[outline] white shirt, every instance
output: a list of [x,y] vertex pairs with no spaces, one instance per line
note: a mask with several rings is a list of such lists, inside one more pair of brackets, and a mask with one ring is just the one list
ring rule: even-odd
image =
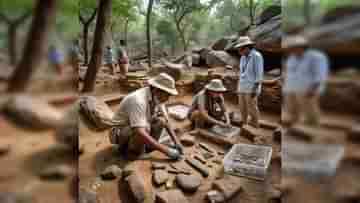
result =
[[255,83],[259,83],[259,85],[255,93],[260,94],[261,90],[261,82],[263,79],[264,65],[263,58],[262,54],[253,48],[247,56],[242,56],[240,60],[240,66],[238,90],[239,93],[253,93],[254,89]]
[[286,65],[286,72],[283,89],[283,93],[305,93],[311,89],[315,83],[320,85],[317,91],[320,94],[324,92],[325,88],[325,83],[328,77],[329,71],[329,64],[327,56],[323,53],[317,50],[311,49],[307,49],[302,56],[291,55],[287,58]]

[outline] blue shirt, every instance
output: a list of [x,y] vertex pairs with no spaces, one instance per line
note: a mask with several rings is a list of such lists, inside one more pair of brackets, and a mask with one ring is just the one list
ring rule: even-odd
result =
[[325,88],[325,83],[328,77],[329,71],[329,64],[327,56],[323,53],[317,50],[311,49],[307,49],[302,56],[291,55],[287,58],[286,65],[286,72],[283,89],[283,93],[305,93],[309,91],[315,84],[321,84],[316,91],[320,94],[324,92]]
[[108,49],[106,48],[104,55],[104,60],[105,64],[112,64],[114,61],[113,53],[112,49]]
[[55,49],[50,49],[49,56],[50,62],[53,64],[60,64],[64,62],[64,56],[61,51],[57,48],[53,48]]
[[[263,57],[261,53],[254,49],[253,48],[247,56],[242,56],[240,60],[240,68],[238,90],[239,93],[255,93],[260,94],[261,90],[261,82],[263,79],[264,66],[264,62]],[[259,83],[257,89],[254,89],[256,83]]]

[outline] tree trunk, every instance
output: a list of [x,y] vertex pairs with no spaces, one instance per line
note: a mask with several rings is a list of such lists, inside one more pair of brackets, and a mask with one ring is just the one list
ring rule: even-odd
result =
[[176,23],[176,27],[181,39],[183,46],[184,51],[188,51],[186,50],[188,49],[186,40],[184,31],[181,29],[180,24],[181,23]]
[[36,5],[35,14],[24,50],[22,60],[16,68],[9,82],[8,91],[11,92],[17,92],[24,91],[27,85],[30,80],[31,75],[35,69],[40,64],[41,58],[46,48],[46,44],[48,39],[48,34],[53,24],[55,19],[56,13],[57,0],[38,0]]
[[124,45],[126,49],[127,47],[128,34],[128,30],[129,20],[127,17],[124,27],[125,25],[124,30],[124,37],[125,45]]
[[17,54],[16,50],[17,46],[16,39],[17,41],[17,25],[15,24],[9,24],[8,33],[8,44],[9,50],[10,64],[14,66],[16,65],[17,59]]
[[152,65],[152,44],[151,27],[151,19],[152,9],[154,1],[155,0],[149,0],[148,9],[147,8],[146,25],[146,29],[147,41],[148,61],[148,65],[151,69]]
[[304,16],[306,25],[309,25],[311,22],[311,13],[310,8],[311,10],[310,1],[311,0],[305,0],[304,3]]
[[109,26],[111,18],[111,0],[102,0],[100,1],[99,1],[97,21],[96,22],[95,34],[92,52],[90,63],[87,70],[85,78],[83,92],[90,92],[94,90],[96,79],[96,75],[101,65],[102,61],[103,51],[103,47],[105,40],[107,27]]
[[254,12],[255,8],[254,10],[254,4],[253,0],[250,0],[249,4],[250,14],[250,25],[254,25]]
[[88,32],[89,24],[84,24],[83,27],[83,41],[84,57],[84,64],[87,65],[88,65],[88,52],[89,54],[88,49]]

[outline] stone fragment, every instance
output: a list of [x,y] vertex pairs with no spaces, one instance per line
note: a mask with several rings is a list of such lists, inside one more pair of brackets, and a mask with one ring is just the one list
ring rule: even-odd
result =
[[153,182],[158,186],[163,184],[166,183],[169,178],[169,174],[166,171],[162,170],[155,170],[153,173]]
[[171,189],[173,186],[173,180],[169,179],[168,179],[165,185],[166,190],[167,189]]
[[195,137],[188,134],[184,134],[186,135],[182,136],[180,140],[181,142],[184,146],[188,146],[189,147],[194,145],[195,143]]
[[58,165],[56,166],[52,166],[41,171],[39,175],[40,177],[41,178],[47,180],[62,180],[70,176],[74,173],[74,171],[70,166],[66,165]]
[[224,198],[223,194],[216,190],[212,190],[208,192],[207,191],[206,197],[210,202],[211,203],[221,203],[225,202],[225,196]]
[[225,175],[222,179],[216,180],[213,183],[212,188],[220,192],[224,197],[226,201],[230,200],[232,198],[243,190],[242,185],[242,183],[239,177],[232,176],[228,175]]
[[347,138],[348,140],[353,142],[360,143],[360,124],[355,124],[357,125],[352,126],[350,130],[348,131]]
[[202,165],[199,161],[196,160],[191,158],[187,158],[185,161],[192,167],[198,171],[203,177],[207,177],[209,176],[209,172],[206,166]]
[[204,160],[204,158],[199,155],[194,155],[193,158],[199,161],[203,164],[206,164],[207,162],[208,161]]
[[102,173],[100,174],[102,175],[100,175],[103,180],[112,180],[117,178],[121,178],[122,174],[122,172],[121,168],[120,168],[116,165],[111,165],[107,167],[106,167]]
[[267,120],[259,120],[260,127],[263,128],[271,130],[274,130],[278,128],[279,127],[280,127],[278,124]]
[[175,190],[170,190],[162,192],[157,193],[156,198],[156,203],[189,203],[189,202],[182,192],[180,190],[174,189]]
[[201,179],[199,176],[193,175],[187,175],[181,174],[176,176],[176,182],[179,187],[185,192],[187,192],[191,193],[196,192],[198,188],[201,184]]
[[2,156],[8,154],[10,151],[10,145],[0,145],[0,156]]
[[215,153],[215,150],[206,144],[204,143],[199,143],[199,146],[203,149],[209,152],[210,153]]
[[166,169],[166,164],[157,162],[152,162],[152,169],[155,170],[159,170],[157,169],[161,170]]
[[97,193],[94,191],[88,189],[80,188],[79,191],[78,201],[76,202],[81,203],[100,203],[99,199],[98,201]]
[[137,203],[141,203],[144,202],[145,198],[146,198],[145,183],[144,183],[142,178],[135,173],[133,173],[127,177],[126,180],[128,184],[129,188]]
[[281,142],[282,138],[282,129],[283,128],[279,127],[273,132],[273,140],[279,142]]

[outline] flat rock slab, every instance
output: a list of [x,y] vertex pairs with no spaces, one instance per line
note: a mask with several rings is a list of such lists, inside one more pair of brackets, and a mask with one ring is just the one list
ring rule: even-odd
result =
[[183,135],[180,139],[180,141],[184,146],[188,146],[189,147],[194,145],[195,143],[195,136],[192,136],[188,134]]
[[121,178],[122,174],[122,170],[116,165],[111,165],[107,167],[106,167],[102,173],[100,174],[102,175],[100,175],[103,180],[112,180],[117,178]]
[[189,202],[182,192],[180,190],[176,190],[176,189],[174,190],[170,190],[162,192],[157,193],[156,198],[156,203],[189,203]]
[[181,189],[185,192],[189,192],[191,193],[196,192],[198,188],[201,184],[201,179],[199,176],[193,175],[187,175],[181,174],[176,176],[176,182]]
[[298,175],[302,176],[306,178],[313,179],[323,177],[327,177],[335,175],[336,170],[340,161],[344,155],[344,146],[340,145],[318,144],[308,144],[293,142],[286,142],[282,147],[282,167],[284,175]]
[[245,144],[235,144],[231,149],[226,155],[224,159],[224,171],[229,174],[238,176],[242,176],[254,179],[260,180],[264,180],[266,176],[267,170],[270,164],[272,153],[272,146],[265,146]]
[[224,137],[229,138],[236,136],[240,134],[240,128],[236,127],[226,128],[216,125],[214,126],[208,130],[213,133]]
[[241,192],[244,188],[242,188],[242,183],[239,177],[232,176],[228,175],[226,175],[221,179],[217,180],[213,182],[212,188],[220,192],[225,199],[226,201],[231,199],[236,195]]
[[169,178],[169,174],[164,170],[155,170],[153,173],[153,182],[158,186],[163,184],[166,183]]
[[48,180],[62,180],[74,174],[74,169],[67,165],[56,165],[58,166],[53,166],[45,169],[41,171],[39,175],[41,179]]
[[185,104],[172,104],[174,105],[169,104],[171,105],[167,107],[168,109],[169,115],[178,120],[185,120],[187,117],[190,110],[190,106]]

